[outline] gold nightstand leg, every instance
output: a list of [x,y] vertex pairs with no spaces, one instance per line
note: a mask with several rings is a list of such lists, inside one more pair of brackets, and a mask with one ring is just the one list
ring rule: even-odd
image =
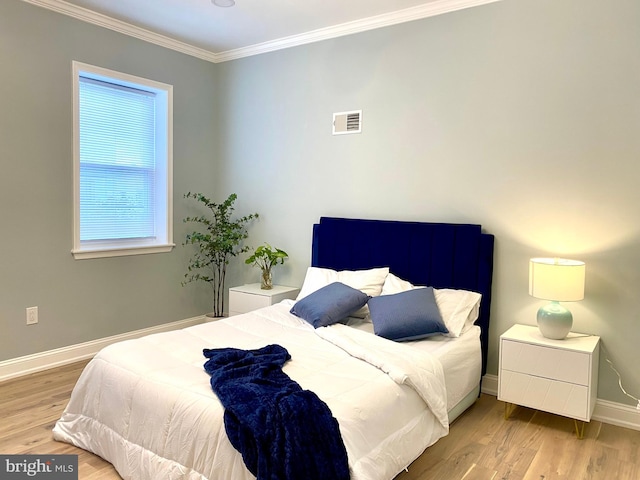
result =
[[579,427],[578,422],[578,420],[574,420],[576,435],[578,439],[583,439],[584,437],[584,431],[586,422],[580,421],[581,427]]
[[505,406],[504,415],[505,420],[508,420],[516,405],[511,403],[505,402]]

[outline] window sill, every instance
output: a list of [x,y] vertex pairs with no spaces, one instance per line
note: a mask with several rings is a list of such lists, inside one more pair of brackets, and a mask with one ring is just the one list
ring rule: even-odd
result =
[[175,246],[175,244],[164,244],[162,245],[146,246],[122,248],[104,248],[71,250],[75,260],[113,257],[137,255],[161,253],[170,253]]

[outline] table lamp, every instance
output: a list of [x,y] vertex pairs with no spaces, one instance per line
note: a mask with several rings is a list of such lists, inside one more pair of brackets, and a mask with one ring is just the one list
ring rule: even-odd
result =
[[571,330],[573,321],[571,312],[558,302],[570,302],[582,300],[584,296],[585,274],[585,263],[580,261],[556,258],[531,258],[529,265],[529,294],[534,297],[551,301],[551,303],[540,308],[537,313],[537,321],[539,329],[544,337],[552,339],[564,339]]

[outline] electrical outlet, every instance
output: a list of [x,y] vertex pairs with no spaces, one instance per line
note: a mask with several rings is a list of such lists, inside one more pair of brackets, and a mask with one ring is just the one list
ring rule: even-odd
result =
[[37,324],[38,322],[38,307],[36,306],[34,307],[30,307],[26,308],[26,324],[28,325]]

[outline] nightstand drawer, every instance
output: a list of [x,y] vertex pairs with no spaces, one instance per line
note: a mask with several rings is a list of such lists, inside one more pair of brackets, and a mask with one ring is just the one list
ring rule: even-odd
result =
[[271,297],[267,296],[255,295],[230,290],[229,295],[229,299],[230,303],[233,307],[234,313],[245,313],[271,305]]
[[500,380],[500,400],[549,412],[589,422],[591,412],[588,412],[589,406],[589,388],[586,386],[552,380],[510,371],[502,370]]
[[589,385],[591,372],[590,365],[592,359],[590,355],[583,353],[507,340],[502,339],[501,370],[521,373],[585,386]]

